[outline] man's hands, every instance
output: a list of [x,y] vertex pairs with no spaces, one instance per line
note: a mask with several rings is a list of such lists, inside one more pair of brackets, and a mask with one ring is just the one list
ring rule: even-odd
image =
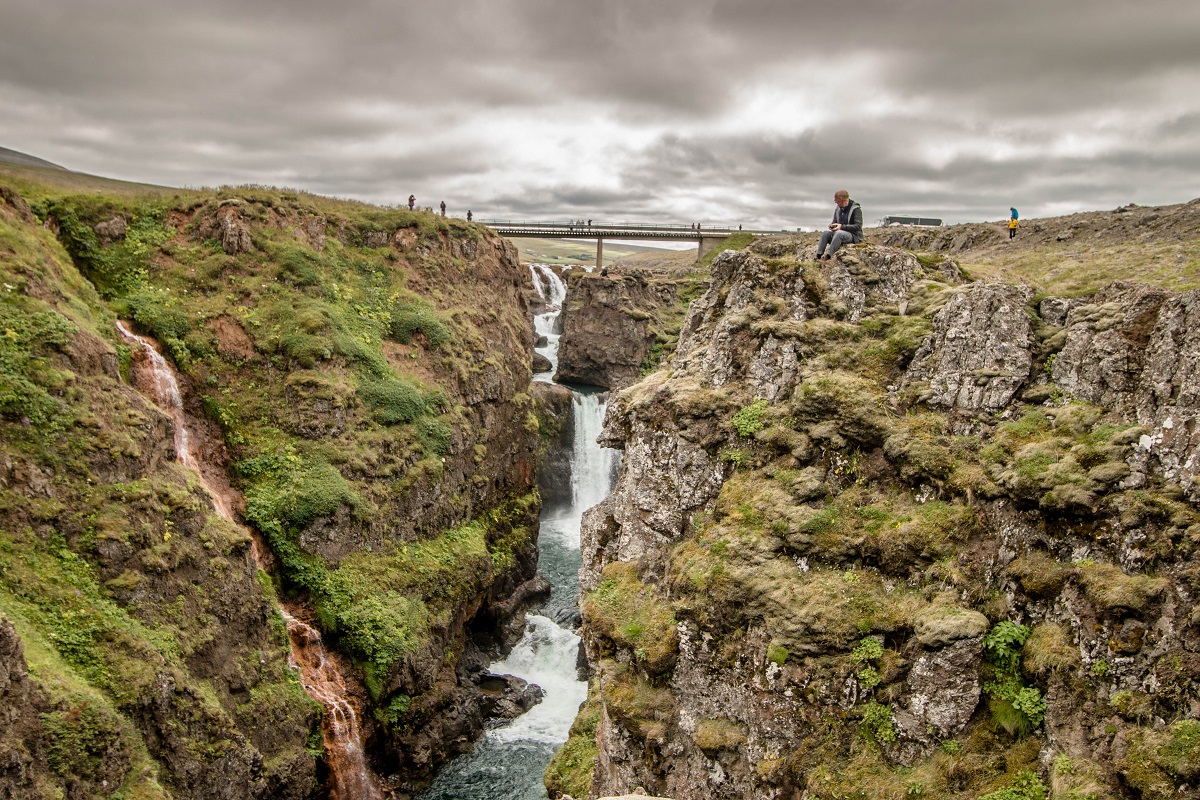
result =
[[832,231],[836,231],[841,229],[841,224],[837,223],[831,223],[828,228]]

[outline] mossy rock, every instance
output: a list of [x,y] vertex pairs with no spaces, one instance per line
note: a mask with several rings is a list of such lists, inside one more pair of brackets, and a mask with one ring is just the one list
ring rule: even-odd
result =
[[914,631],[917,641],[925,647],[934,648],[944,647],[956,641],[982,636],[990,628],[990,623],[984,615],[976,611],[956,607],[936,606],[918,614]]
[[1115,565],[1094,563],[1080,565],[1077,569],[1088,597],[1101,612],[1112,613],[1124,611],[1141,612],[1153,601],[1160,596],[1170,583],[1165,579],[1139,575],[1128,575]]

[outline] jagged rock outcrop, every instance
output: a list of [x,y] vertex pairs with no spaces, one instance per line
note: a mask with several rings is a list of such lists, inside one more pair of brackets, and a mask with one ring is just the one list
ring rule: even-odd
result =
[[532,383],[531,391],[538,409],[539,430],[538,459],[538,486],[544,505],[549,506],[570,502],[572,498],[572,475],[571,454],[573,446],[574,429],[573,408],[571,390],[561,385],[541,381]]
[[1031,289],[1000,284],[974,284],[955,294],[933,319],[934,333],[913,358],[905,379],[909,383],[923,382],[929,386],[919,399],[938,407],[950,407],[964,410],[997,409],[1004,407],[1029,378],[1032,361],[1030,350],[1031,325],[1025,308],[1033,293]]
[[[595,588],[604,565],[614,561],[633,561],[651,556],[658,562],[667,548],[688,530],[691,515],[705,508],[719,490],[729,467],[693,440],[708,426],[703,419],[682,421],[691,428],[685,431],[672,420],[637,415],[638,409],[646,406],[622,394],[609,408],[605,429],[599,439],[601,446],[623,448],[623,467],[612,495],[588,512],[581,530],[581,551],[584,556],[579,578],[583,588]],[[653,394],[655,385],[652,381],[642,387]]]
[[621,388],[636,382],[646,370],[655,366],[664,346],[669,342],[683,317],[684,305],[679,296],[680,284],[672,280],[648,280],[640,276],[606,276],[578,271],[568,271],[564,276],[569,286],[563,317],[563,333],[559,345],[556,381],[596,386],[608,389]]
[[1193,479],[1200,464],[1200,440],[1194,433],[1200,414],[1200,388],[1196,329],[1200,293],[1173,294],[1144,285],[1116,283],[1071,308],[1063,321],[1062,347],[1053,358],[1051,376],[1056,386],[1075,397],[1123,412],[1147,428],[1140,442],[1141,455],[1131,463],[1137,483],[1148,468],[1179,484],[1193,501],[1200,497]]
[[[1065,342],[1053,362],[1051,377],[1058,387],[1078,398],[1109,407],[1129,407],[1135,404],[1134,396],[1139,384],[1147,348],[1162,305],[1169,293],[1146,286],[1113,284],[1085,302],[1079,301],[1069,309],[1062,320],[1054,323],[1065,329]],[[1049,299],[1041,304],[1047,306]]]
[[94,225],[94,229],[101,243],[107,245],[124,238],[128,227],[125,219],[120,216],[115,216],[107,220]]
[[221,203],[212,218],[205,218],[200,228],[201,237],[217,239],[226,254],[231,255],[252,251],[254,247],[250,229],[242,217],[240,200],[232,199]]
[[626,451],[615,493],[585,516],[583,530],[584,640],[591,672],[597,755],[592,796],[641,788],[678,799],[913,795],[971,799],[1010,785],[1053,784],[1054,792],[1127,798],[1195,795],[1200,744],[1200,615],[1195,612],[1200,515],[1190,502],[1195,399],[1195,297],[1118,284],[1091,298],[1034,300],[1029,287],[960,282],[956,266],[931,266],[885,247],[852,248],[834,264],[811,264],[742,250],[714,260],[710,291],[693,303],[671,366],[611,399],[603,443]]

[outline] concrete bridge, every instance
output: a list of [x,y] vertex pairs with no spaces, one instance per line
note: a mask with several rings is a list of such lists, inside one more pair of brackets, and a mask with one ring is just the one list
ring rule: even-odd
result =
[[732,235],[747,234],[756,237],[776,235],[790,232],[786,230],[744,230],[740,228],[711,226],[660,225],[636,223],[569,223],[522,221],[493,221],[480,221],[504,237],[569,238],[594,239],[597,245],[596,266],[602,267],[603,239],[662,241],[694,241],[698,243],[697,261]]

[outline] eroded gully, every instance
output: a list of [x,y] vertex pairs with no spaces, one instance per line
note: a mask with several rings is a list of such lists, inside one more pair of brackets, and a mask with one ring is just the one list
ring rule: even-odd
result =
[[[335,800],[383,800],[376,776],[368,768],[364,753],[358,713],[354,707],[345,677],[336,662],[325,649],[318,631],[302,619],[303,608],[280,601],[279,610],[286,623],[290,642],[289,666],[298,669],[306,692],[324,708],[322,731],[327,763],[330,771],[330,796]],[[136,347],[135,369],[144,370],[145,380],[135,380],[135,385],[150,395],[153,402],[170,415],[174,423],[174,443],[177,459],[196,473],[220,516],[234,524],[238,524],[232,514],[228,487],[217,486],[212,476],[218,471],[200,461],[196,446],[197,438],[189,428],[174,370],[149,339],[135,334],[118,321],[117,326],[122,336]],[[253,555],[260,569],[268,570],[267,556],[249,530]]]

